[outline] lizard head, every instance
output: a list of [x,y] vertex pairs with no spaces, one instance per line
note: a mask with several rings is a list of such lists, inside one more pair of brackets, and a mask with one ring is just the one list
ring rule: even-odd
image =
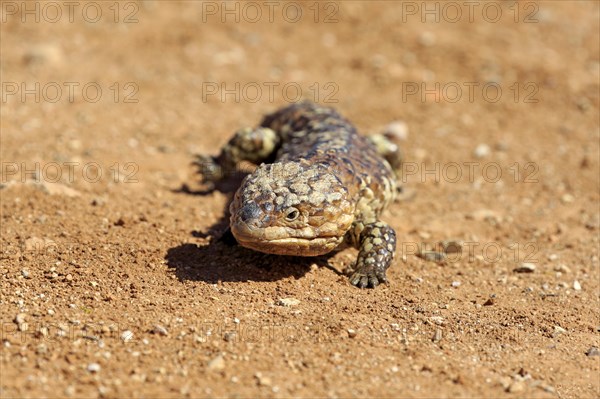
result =
[[232,233],[240,245],[261,252],[283,255],[310,256],[322,255],[331,251],[342,242],[354,219],[354,205],[349,199],[348,191],[332,171],[322,164],[312,165],[304,165],[299,162],[281,162],[273,164],[262,164],[251,175],[247,176],[238,190],[230,207],[230,225]]

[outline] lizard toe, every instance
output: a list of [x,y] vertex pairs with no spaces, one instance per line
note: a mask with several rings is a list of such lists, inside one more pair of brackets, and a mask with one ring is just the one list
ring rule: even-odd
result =
[[357,272],[350,277],[350,283],[355,286],[359,288],[366,288],[369,284],[369,277],[363,273]]

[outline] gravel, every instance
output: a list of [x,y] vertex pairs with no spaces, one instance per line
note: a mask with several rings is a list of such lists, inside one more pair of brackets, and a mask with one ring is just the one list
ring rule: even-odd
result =
[[87,370],[92,373],[96,373],[100,371],[101,370],[101,366],[97,363],[91,363],[87,365]]
[[124,342],[128,342],[132,340],[134,336],[134,334],[132,331],[126,330],[121,335],[121,340]]
[[168,334],[168,330],[164,327],[161,325],[157,325],[159,324],[155,325],[151,331],[151,333],[163,336],[167,336]]
[[20,313],[16,315],[14,320],[18,325],[22,324],[26,322],[26,316],[28,316],[24,313]]
[[442,329],[438,328],[435,332],[433,337],[432,338],[432,342],[436,343],[441,341],[443,337],[443,334]]
[[431,251],[422,251],[417,255],[421,258],[427,261],[440,263],[445,261],[446,257],[446,254],[441,252]]
[[564,273],[566,274],[571,272],[570,268],[563,264],[560,264],[555,266],[554,270],[558,272]]
[[600,356],[600,349],[594,346],[592,346],[586,353],[587,356],[590,357],[596,356]]
[[523,263],[518,267],[513,270],[513,271],[517,273],[533,273],[536,269],[536,265],[531,263]]
[[388,124],[383,130],[383,135],[394,141],[394,139],[401,140],[406,140],[408,137],[409,131],[407,123],[403,121],[395,121]]
[[559,326],[554,326],[553,338],[554,337],[556,337],[567,332],[567,330]]
[[479,144],[474,151],[474,153],[475,157],[479,158],[483,158],[487,156],[491,153],[491,149],[489,145],[485,144]]
[[300,304],[300,300],[293,298],[289,297],[291,298],[282,298],[277,301],[277,305],[280,306],[288,307],[295,306],[299,304]]
[[222,355],[218,355],[212,359],[208,362],[207,367],[209,370],[216,371],[220,371],[224,370],[226,366],[225,363],[224,359]]

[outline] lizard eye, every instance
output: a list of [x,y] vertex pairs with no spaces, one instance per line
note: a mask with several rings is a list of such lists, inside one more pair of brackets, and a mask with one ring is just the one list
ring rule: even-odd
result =
[[293,221],[298,218],[298,217],[300,213],[297,208],[289,208],[286,212],[286,214],[285,219],[288,221]]

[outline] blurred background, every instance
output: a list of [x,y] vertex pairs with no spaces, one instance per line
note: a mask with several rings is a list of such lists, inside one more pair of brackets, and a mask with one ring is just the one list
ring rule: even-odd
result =
[[[530,154],[544,150],[533,144],[538,137],[560,130],[573,130],[578,117],[597,108],[598,51],[597,46],[598,11],[596,2],[497,2],[470,4],[455,3],[387,2],[176,2],[79,2],[69,5],[51,2],[6,2],[2,5],[3,155],[16,158],[71,159],[73,148],[94,158],[141,161],[151,155],[154,161],[163,160],[168,151],[214,151],[236,127],[256,123],[259,115],[304,97],[339,107],[365,131],[376,130],[391,120],[401,119],[411,125],[418,147],[437,139],[444,144],[433,149],[436,159],[450,146],[470,152],[481,142],[492,146],[497,142],[530,147]],[[148,168],[162,166],[161,162],[152,162]]]
[[[585,354],[598,344],[598,303],[600,7],[598,1],[306,1],[1,1],[0,6],[0,161],[1,236],[2,397],[99,396],[209,397],[214,396],[318,396],[322,397],[475,396],[598,397],[598,362]],[[366,135],[391,128],[399,137],[408,166],[403,177],[407,196],[384,217],[398,232],[397,264],[389,270],[390,288],[359,292],[332,270],[284,258],[273,259],[212,244],[211,227],[219,221],[228,202],[226,194],[190,195],[201,186],[191,163],[195,154],[216,154],[235,129],[258,124],[263,115],[302,98],[336,107]],[[441,266],[406,253],[404,244],[435,243],[449,238],[481,244],[476,256]],[[211,338],[198,325],[208,321],[229,327],[257,323],[291,326],[295,336],[281,341],[233,339],[216,328]],[[330,265],[341,272],[356,254],[340,254]],[[301,305],[289,308],[276,305],[281,297],[296,297]],[[522,261],[538,265],[533,273],[515,274]],[[487,242],[500,253],[480,252]]]

